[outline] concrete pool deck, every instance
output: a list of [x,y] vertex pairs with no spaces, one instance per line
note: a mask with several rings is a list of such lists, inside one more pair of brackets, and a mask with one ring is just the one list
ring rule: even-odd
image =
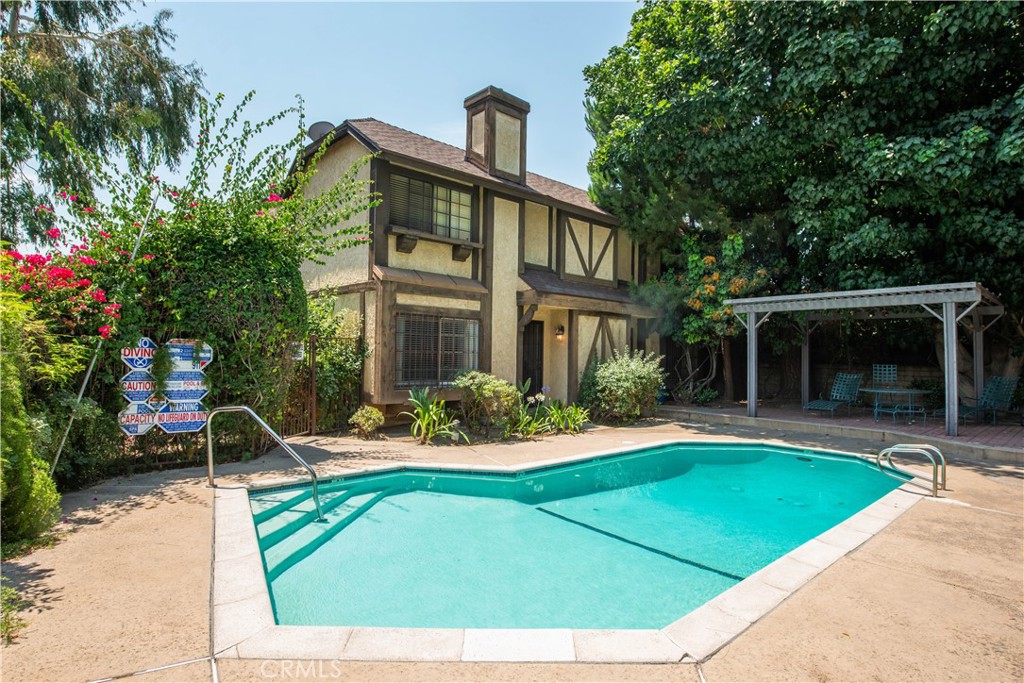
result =
[[[701,680],[856,680],[1020,680],[1024,674],[1024,475],[1020,468],[962,461],[951,464],[948,491],[937,501],[925,499],[809,582],[702,664],[643,664],[423,662],[218,659],[219,680]],[[211,512],[213,491],[206,488],[201,468],[116,479],[65,497],[67,535],[55,546],[3,564],[4,574],[35,604],[24,614],[30,624],[16,643],[2,650],[2,680],[95,680],[190,661],[134,677],[142,681],[210,680]],[[406,440],[371,442],[316,437],[296,439],[302,453],[324,475],[408,461],[486,466],[506,466],[666,440],[736,437],[863,453],[875,452],[878,443],[831,437],[788,434],[772,430],[658,421],[640,427],[592,430],[582,437],[559,437],[536,442],[454,447],[419,447]],[[257,461],[218,466],[218,484],[257,484],[298,476],[290,461],[278,450]]]

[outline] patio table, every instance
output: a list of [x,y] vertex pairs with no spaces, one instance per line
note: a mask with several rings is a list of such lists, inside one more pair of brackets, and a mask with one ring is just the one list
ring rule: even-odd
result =
[[[929,390],[894,387],[885,387],[883,388],[862,388],[858,391],[873,396],[874,420],[878,421],[880,413],[892,413],[894,424],[898,415],[906,415],[908,423],[913,423],[912,416],[920,416],[926,424],[927,418],[927,412],[925,406],[919,402],[915,404],[915,399],[929,393]],[[898,399],[905,397],[905,403]]]

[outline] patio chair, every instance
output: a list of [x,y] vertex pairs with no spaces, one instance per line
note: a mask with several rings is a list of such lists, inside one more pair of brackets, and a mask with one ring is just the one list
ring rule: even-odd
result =
[[[979,421],[984,420],[989,411],[992,415],[992,424],[996,424],[998,410],[1008,412],[1020,377],[993,376],[989,378],[985,384],[984,389],[980,397],[976,399],[968,398],[961,398],[960,414],[966,424],[967,416],[977,416]],[[975,404],[967,405],[965,401]]]
[[804,415],[808,410],[829,411],[834,419],[836,409],[845,406],[850,414],[850,405],[856,399],[863,374],[837,373],[833,382],[832,388],[828,399],[820,399],[807,403],[803,408]]
[[[881,389],[888,389],[896,387],[898,375],[898,366],[895,364],[872,364],[872,388]],[[877,423],[880,412],[892,412],[897,406],[893,396],[890,395],[888,399],[879,394],[875,394],[872,406],[875,420]]]
[[898,373],[898,366],[895,364],[874,364],[872,367],[872,386],[878,388],[894,387],[897,383]]

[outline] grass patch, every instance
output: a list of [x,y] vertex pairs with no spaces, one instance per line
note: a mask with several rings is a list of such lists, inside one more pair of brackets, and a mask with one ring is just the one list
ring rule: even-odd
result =
[[14,559],[28,554],[36,550],[55,546],[62,536],[62,534],[55,532],[48,532],[35,538],[27,539],[0,544],[0,559],[5,560]]
[[8,645],[16,639],[19,633],[28,623],[19,615],[19,610],[28,604],[20,596],[15,589],[7,585],[5,578],[0,585],[0,638],[5,646]]

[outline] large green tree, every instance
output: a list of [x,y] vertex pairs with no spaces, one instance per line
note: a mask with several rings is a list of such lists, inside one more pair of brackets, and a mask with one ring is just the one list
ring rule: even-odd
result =
[[627,41],[587,70],[588,122],[597,143],[590,164],[594,197],[640,237],[673,252],[681,252],[679,233],[744,233],[751,260],[767,263],[783,260],[775,286],[785,291],[891,286],[978,280],[996,292],[1016,318],[1016,332],[1024,337],[1024,288],[1020,284],[1024,255],[1024,15],[1021,3],[776,3],[650,3],[636,11]]
[[57,120],[68,127],[81,147],[107,158],[123,152],[158,157],[172,166],[191,145],[190,125],[201,95],[201,70],[193,64],[177,64],[170,55],[175,35],[169,30],[170,10],[158,11],[151,24],[123,23],[133,4],[125,1],[61,1],[3,0],[0,4],[0,39],[2,43],[2,84],[0,102],[3,111],[0,156],[0,238],[13,242],[25,237],[36,239],[51,225],[52,216],[36,207],[52,203],[53,193],[67,187],[87,196],[93,189],[93,179],[83,165],[47,128]]

